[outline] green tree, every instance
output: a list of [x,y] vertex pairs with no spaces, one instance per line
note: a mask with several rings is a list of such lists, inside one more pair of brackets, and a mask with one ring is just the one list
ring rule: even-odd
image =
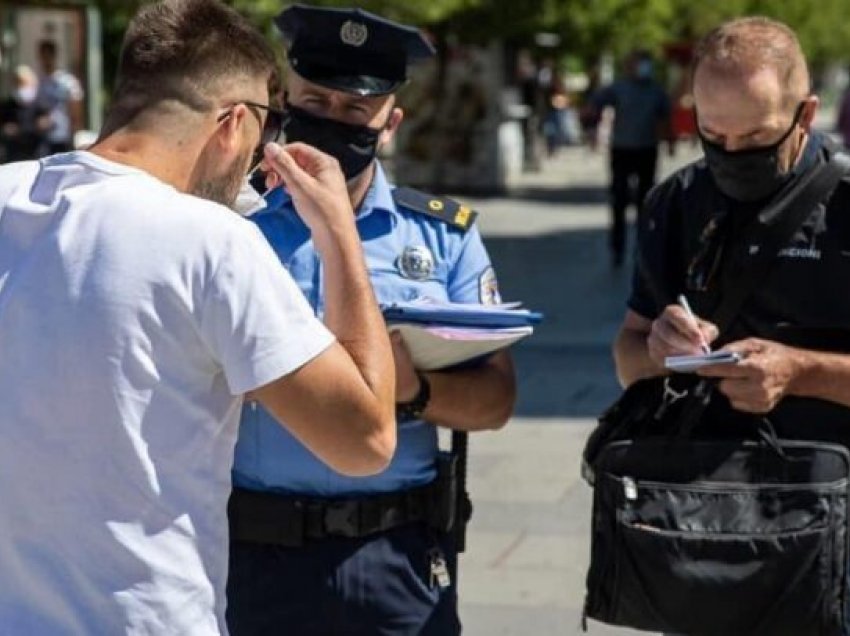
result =
[[[313,4],[324,6],[357,6],[390,18],[426,27],[439,38],[454,37],[463,41],[484,42],[497,39],[520,45],[532,44],[534,33],[541,31],[557,33],[561,38],[561,51],[588,61],[595,60],[603,51],[619,55],[637,46],[658,51],[669,42],[692,41],[725,19],[750,14],[763,14],[782,20],[795,29],[812,66],[817,69],[833,62],[850,59],[850,20],[846,20],[847,0],[714,0],[708,2],[689,0],[348,0],[313,0]],[[109,85],[113,80],[120,43],[128,21],[138,7],[151,0],[86,0],[100,9],[103,20],[104,77]],[[277,38],[272,21],[286,3],[279,0],[225,0],[249,17],[272,38]]]

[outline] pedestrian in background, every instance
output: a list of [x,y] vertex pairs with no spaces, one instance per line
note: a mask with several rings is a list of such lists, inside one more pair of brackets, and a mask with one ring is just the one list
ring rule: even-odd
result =
[[56,43],[51,40],[42,40],[38,45],[38,55],[40,66],[36,104],[46,113],[38,120],[46,141],[46,153],[51,154],[68,151],[74,149],[74,134],[84,127],[83,103],[84,93],[79,80],[71,73],[58,67],[58,51]]
[[3,161],[10,162],[32,159],[42,155],[43,136],[38,126],[39,117],[45,114],[37,105],[38,78],[34,71],[26,65],[19,65],[14,71],[15,87],[11,96],[0,105],[0,141],[3,147]]
[[598,91],[600,90],[600,75],[598,67],[592,67],[588,74],[588,83],[581,95],[579,110],[579,119],[581,130],[581,140],[592,150],[596,150],[598,141],[598,129],[601,118],[601,114],[598,108],[594,104],[594,100]]
[[[456,471],[457,457],[439,451],[438,425],[462,432],[503,427],[514,407],[515,384],[511,355],[505,351],[456,369],[424,372],[416,369],[401,338],[394,340],[398,438],[397,452],[386,472],[372,477],[351,480],[321,464],[303,443],[276,425],[263,405],[245,405],[236,453],[231,504],[231,565],[228,586],[228,623],[233,636],[256,636],[272,634],[371,636],[453,636],[460,632],[455,571],[457,556],[456,535],[462,490]],[[383,304],[420,298],[463,303],[499,303],[497,278],[474,221],[476,213],[448,199],[392,186],[375,154],[391,141],[405,114],[396,104],[395,92],[406,82],[408,65],[433,55],[433,49],[418,30],[357,9],[333,9],[293,5],[275,20],[287,42],[286,138],[313,145],[336,157],[347,179],[350,200],[378,299]],[[269,208],[252,216],[319,316],[327,310],[326,275],[315,255],[315,240],[289,191],[275,190],[269,196]]]
[[667,93],[654,77],[654,61],[646,51],[636,51],[629,55],[625,63],[625,77],[599,90],[592,99],[592,107],[598,115],[606,108],[614,109],[614,119],[610,142],[611,198],[611,219],[609,245],[612,262],[615,267],[622,265],[626,244],[626,210],[630,203],[634,203],[640,218],[644,198],[655,182],[660,140],[666,140],[672,155],[674,144],[670,129],[670,102]]
[[[841,137],[842,142],[845,148],[850,148],[850,85],[848,85],[841,97],[837,112],[836,129]],[[848,69],[848,77],[850,77],[850,69]]]
[[[389,340],[368,277],[344,180],[334,160],[300,143],[286,148],[262,143],[279,135],[280,114],[269,109],[269,84],[276,73],[275,56],[262,35],[236,12],[217,0],[168,0],[143,6],[129,25],[123,44],[115,92],[100,139],[90,149],[0,166],[0,493],[0,626],[11,634],[226,634],[227,498],[242,395],[249,391],[313,453],[343,474],[369,475],[386,467],[395,443],[393,359]],[[312,236],[323,274],[325,326],[318,320],[255,226],[228,208],[264,146],[266,163],[282,178]]]

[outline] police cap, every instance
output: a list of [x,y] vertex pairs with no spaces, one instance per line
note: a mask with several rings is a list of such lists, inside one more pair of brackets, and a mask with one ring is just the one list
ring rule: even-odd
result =
[[433,56],[434,50],[418,29],[391,21],[360,9],[325,8],[294,4],[277,16],[275,23],[286,40],[289,63],[295,72],[306,80],[331,89],[363,96],[389,94],[406,82],[408,64]]

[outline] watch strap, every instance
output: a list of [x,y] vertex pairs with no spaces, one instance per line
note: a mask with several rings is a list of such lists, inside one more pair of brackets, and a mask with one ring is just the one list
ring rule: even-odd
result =
[[420,419],[429,404],[431,395],[431,388],[430,383],[424,374],[417,372],[420,383],[419,390],[412,400],[405,402],[396,402],[396,417],[399,422],[411,421]]

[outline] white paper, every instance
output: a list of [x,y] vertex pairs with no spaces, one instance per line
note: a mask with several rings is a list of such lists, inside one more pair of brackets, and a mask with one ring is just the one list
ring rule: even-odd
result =
[[665,367],[670,370],[681,372],[687,372],[694,371],[702,367],[717,364],[735,364],[741,360],[741,355],[737,353],[724,351],[719,351],[706,354],[696,355],[673,356],[665,358]]
[[411,354],[415,368],[425,371],[441,369],[494,352],[509,346],[533,333],[533,327],[529,326],[499,329],[448,327],[401,323],[392,325],[389,330],[400,332]]

